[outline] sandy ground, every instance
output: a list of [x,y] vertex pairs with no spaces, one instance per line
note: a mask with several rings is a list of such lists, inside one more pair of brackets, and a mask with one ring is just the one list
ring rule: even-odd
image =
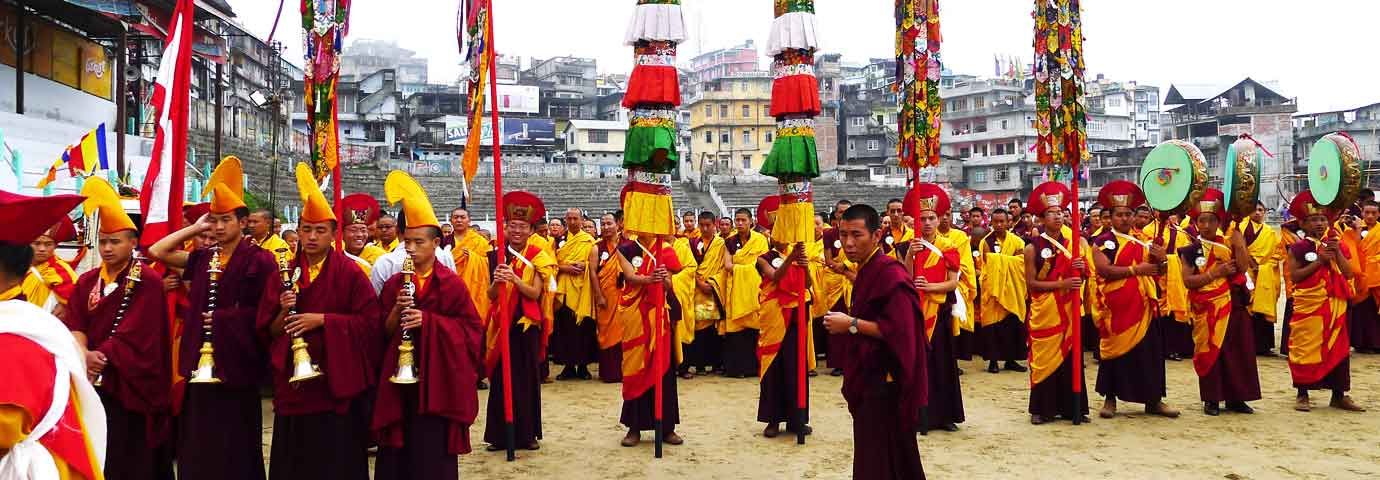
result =
[[[1145,416],[1137,404],[1123,404],[1118,418],[1074,426],[1066,421],[1033,427],[1027,419],[1028,374],[983,372],[985,361],[959,362],[966,373],[961,379],[967,420],[956,433],[934,432],[918,438],[923,463],[929,478],[1207,478],[1222,479],[1311,478],[1380,478],[1380,355],[1353,355],[1352,368],[1354,397],[1373,412],[1356,414],[1326,408],[1327,392],[1315,392],[1312,413],[1292,411],[1293,394],[1285,358],[1260,358],[1259,367],[1264,399],[1254,403],[1255,415],[1226,414],[1216,418],[1203,415],[1191,362],[1168,362],[1169,403],[1184,412],[1180,419]],[[683,423],[677,430],[687,440],[682,446],[667,446],[663,459],[654,459],[650,431],[638,447],[624,448],[618,444],[625,431],[618,423],[620,403],[619,385],[588,381],[559,382],[543,386],[544,439],[539,451],[519,451],[517,462],[505,462],[503,452],[486,452],[478,442],[474,453],[460,458],[461,478],[558,478],[562,480],[625,478],[769,479],[782,478],[836,479],[850,477],[852,457],[851,419],[840,391],[840,379],[826,374],[810,379],[813,433],[801,447],[790,434],[768,440],[760,435],[763,425],[756,422],[757,380],[703,376],[679,384]],[[481,413],[471,433],[477,443],[482,437],[487,390],[481,393]],[[265,404],[265,451],[267,456],[271,409]],[[1091,388],[1097,367],[1089,359],[1087,372]],[[1102,399],[1094,394],[1091,401],[1095,413]]]

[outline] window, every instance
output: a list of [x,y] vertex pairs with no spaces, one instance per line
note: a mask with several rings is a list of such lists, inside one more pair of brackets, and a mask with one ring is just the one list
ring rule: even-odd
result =
[[961,158],[966,159],[971,157],[971,151],[970,147],[961,147],[959,151],[958,157]]
[[743,105],[742,108],[742,117],[747,118],[751,117],[751,106],[749,105]]
[[705,142],[708,143],[713,143],[713,133],[709,131],[705,131]]
[[974,105],[975,109],[980,109],[985,107],[985,97],[978,96],[974,100]]
[[982,144],[975,147],[975,154],[981,156],[988,156],[989,149],[988,148],[988,144]]
[[1000,123],[1000,130],[1004,130],[1008,129],[1008,120],[1001,120]]
[[859,117],[850,117],[849,121],[851,126],[856,127],[861,127],[865,126],[865,117],[857,116]]
[[1089,120],[1087,126],[1088,132],[1091,134],[1103,134],[1106,130],[1106,124],[1104,120]]
[[1121,107],[1121,97],[1112,96],[1114,97],[1107,97],[1106,102],[1108,107]]
[[723,131],[720,135],[720,144],[727,144],[731,143],[730,133],[727,131]]
[[753,143],[752,138],[751,131],[746,129],[742,131],[742,143],[745,145],[749,145]]
[[770,111],[770,105],[768,104],[762,104],[761,107],[761,116],[764,117],[769,117],[771,116]]
[[706,105],[705,108],[705,114],[706,118],[713,117],[713,106],[711,105]]
[[880,150],[880,145],[878,140],[872,139],[867,140],[867,151],[876,151]]
[[986,182],[986,170],[978,170],[974,172],[973,178],[973,182],[978,183],[982,183]]
[[1006,168],[1000,168],[995,170],[995,179],[996,183],[1007,183],[1010,179],[1010,171]]
[[848,140],[847,143],[847,150],[851,152],[856,150],[856,148],[854,140]]
[[974,123],[974,133],[983,133],[987,131],[987,127],[986,120],[979,120]]
[[728,105],[724,104],[726,105],[720,105],[719,112],[719,116],[724,118],[728,117],[729,113],[728,112]]
[[769,143],[768,144],[772,143],[773,139],[773,134],[771,131],[767,131],[764,135],[765,141],[765,143]]
[[742,161],[742,169],[751,169],[752,167],[751,155],[742,155],[741,159]]
[[608,131],[592,130],[587,132],[587,143],[593,143],[604,144],[608,143]]

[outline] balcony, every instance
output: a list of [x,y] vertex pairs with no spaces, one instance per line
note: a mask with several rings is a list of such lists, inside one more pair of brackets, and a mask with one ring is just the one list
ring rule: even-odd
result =
[[1034,160],[1028,153],[1023,153],[1000,155],[976,156],[971,156],[962,160],[965,168],[1014,164]]
[[980,108],[943,112],[943,120],[954,120],[977,117],[994,114],[1026,110],[1031,112],[1035,111],[1033,106],[1026,106],[1023,102],[1012,105],[1008,105],[1004,103],[1000,103]]

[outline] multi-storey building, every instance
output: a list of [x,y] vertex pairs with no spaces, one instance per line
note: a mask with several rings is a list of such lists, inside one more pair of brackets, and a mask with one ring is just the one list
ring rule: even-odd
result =
[[692,58],[687,77],[693,85],[702,85],[717,79],[745,72],[753,72],[759,70],[759,56],[753,41],[749,38],[744,44],[703,53]]
[[[1294,148],[1293,124],[1290,116],[1297,111],[1296,99],[1279,94],[1274,86],[1256,81],[1248,77],[1232,85],[1218,86],[1187,84],[1172,84],[1163,103],[1169,107],[1166,129],[1170,139],[1178,139],[1192,142],[1202,150],[1210,175],[1219,180],[1223,173],[1222,160],[1228,147],[1237,136],[1246,132],[1272,152],[1292,152]],[[1289,154],[1277,154],[1275,158],[1265,157],[1260,161],[1261,181],[1261,199],[1266,205],[1275,206],[1282,200],[1276,185],[1282,174],[1291,173]]]
[[703,83],[701,90],[686,106],[690,114],[689,122],[691,159],[686,160],[691,170],[734,175],[755,174],[762,165],[770,151],[775,128],[775,120],[770,113],[771,89],[774,77],[768,72],[754,71],[737,73]]
[[581,107],[588,99],[595,98],[598,92],[597,79],[597,64],[595,59],[564,56],[545,59],[534,59],[530,67],[522,73],[523,81],[540,86],[540,115],[557,120],[557,131],[563,131],[564,120],[584,118]]
[[[1095,80],[1087,83],[1086,104],[1089,113],[1114,117],[1127,117],[1131,123],[1129,138],[1133,146],[1153,146],[1160,142],[1160,99],[1159,88],[1154,86],[1139,85],[1135,82],[1109,82],[1100,73]],[[1093,151],[1106,150],[1109,145],[1093,144],[1090,139],[1089,149]],[[1093,125],[1089,124],[1090,137]]]

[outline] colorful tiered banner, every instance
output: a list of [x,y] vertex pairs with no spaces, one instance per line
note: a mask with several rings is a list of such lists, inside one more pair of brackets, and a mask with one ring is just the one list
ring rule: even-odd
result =
[[1034,87],[1036,103],[1037,159],[1041,164],[1074,165],[1089,157],[1086,147],[1086,112],[1084,102],[1084,74],[1083,41],[1079,0],[1035,0],[1034,11]]
[[676,114],[674,109],[681,104],[678,73],[675,67],[676,46],[685,39],[684,23],[679,0],[639,0],[625,34],[625,44],[634,47],[634,67],[622,105],[632,110],[626,139],[623,166],[630,171],[622,200],[625,216],[625,229],[642,234],[667,235],[675,232],[668,175],[678,166]]
[[489,27],[490,0],[464,0],[458,16],[458,28],[462,28],[465,36],[469,38],[468,48],[464,48],[464,38],[459,38],[469,69],[467,82],[469,121],[469,132],[473,133],[468,137],[461,164],[464,174],[465,195],[468,196],[468,186],[472,181],[477,172],[479,162],[480,144],[484,107],[486,84],[491,69],[489,52],[492,41],[491,31]]
[[819,170],[814,128],[815,118],[820,112],[820,98],[818,81],[815,74],[814,56],[818,46],[814,0],[775,0],[774,5],[774,18],[768,44],[768,53],[773,56],[772,68],[774,79],[772,91],[771,112],[778,122],[771,150],[759,173],[777,178],[780,204],[771,232],[773,240],[789,244],[812,241],[814,237],[814,213],[811,180],[819,175]]
[[938,0],[896,0],[895,7],[896,29],[896,89],[898,105],[898,157],[900,167],[914,169],[937,166],[940,159],[940,141],[942,102],[939,91],[941,73],[940,48],[942,41],[940,30]]
[[339,143],[337,117],[337,96],[336,91],[343,40],[348,31],[348,13],[350,0],[302,0],[301,9],[304,32],[306,67],[304,71],[305,83],[305,103],[309,131],[312,165],[318,182],[335,169],[339,160]]

